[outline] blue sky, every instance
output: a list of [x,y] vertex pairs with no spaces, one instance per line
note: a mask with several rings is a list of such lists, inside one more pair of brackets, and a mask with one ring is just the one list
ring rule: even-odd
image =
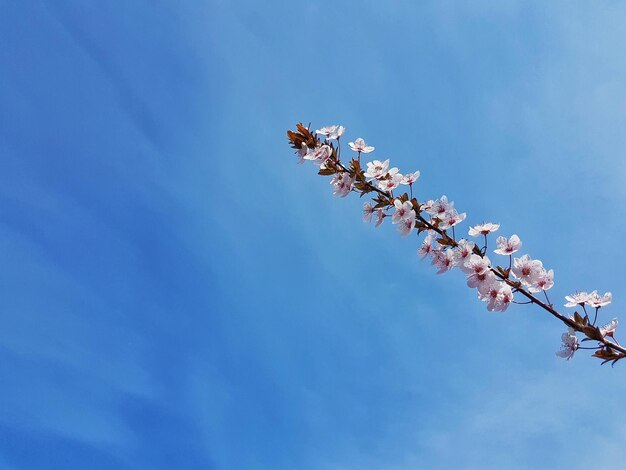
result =
[[623,3],[519,2],[192,2],[59,1],[1,2],[0,86],[0,371],[0,467],[4,469],[220,469],[587,468],[600,462],[619,466],[626,458],[626,385],[622,363],[611,369],[579,352],[569,363],[555,357],[563,326],[534,308],[518,305],[503,314],[489,314],[458,273],[439,276],[416,256],[417,238],[402,239],[389,225],[378,229],[362,224],[359,198],[336,199],[312,166],[297,166],[284,134],[298,121],[346,125],[348,138],[363,137],[403,171],[421,170],[417,198],[450,197],[472,222],[499,221],[503,234],[518,233],[527,252],[555,270],[554,303],[577,289],[613,291],[614,302],[603,319],[621,315],[626,294],[621,282],[626,181],[626,65]]

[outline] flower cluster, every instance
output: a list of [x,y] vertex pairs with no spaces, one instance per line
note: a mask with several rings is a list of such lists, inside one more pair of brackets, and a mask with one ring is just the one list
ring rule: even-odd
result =
[[[562,347],[557,356],[570,359],[581,346],[576,335],[578,331],[586,336],[582,341],[597,341],[597,347],[585,348],[595,350],[594,356],[614,363],[626,356],[626,349],[615,340],[614,335],[618,323],[616,319],[601,327],[596,325],[599,310],[612,302],[611,292],[601,295],[596,292],[578,292],[566,297],[566,307],[581,307],[584,311],[567,317],[556,311],[547,294],[554,284],[554,270],[544,268],[542,261],[531,258],[528,254],[512,257],[523,247],[519,235],[497,236],[495,254],[504,257],[505,263],[493,263],[487,255],[488,237],[500,228],[499,224],[485,222],[469,227],[467,234],[477,240],[456,237],[456,228],[468,218],[465,212],[460,213],[445,194],[437,199],[430,199],[420,204],[413,194],[413,186],[421,176],[419,171],[402,174],[397,167],[390,167],[390,159],[367,161],[364,170],[361,166],[361,156],[374,152],[376,148],[367,144],[362,137],[348,143],[350,148],[357,155],[342,163],[340,140],[345,131],[344,126],[334,125],[321,128],[314,133],[299,123],[296,131],[288,131],[288,137],[301,162],[310,161],[319,166],[319,175],[332,176],[331,183],[334,196],[343,197],[354,191],[362,196],[372,193],[375,197],[363,204],[363,221],[368,222],[374,221],[377,228],[388,217],[401,235],[406,237],[414,233],[424,237],[417,252],[422,259],[429,259],[439,275],[457,268],[465,274],[467,287],[476,289],[478,299],[486,303],[487,311],[504,313],[513,303],[536,304],[568,326],[568,331],[562,335]],[[587,313],[586,306],[596,310],[592,321]],[[515,294],[521,295],[526,301],[515,301]],[[534,295],[540,293],[545,297],[545,302]],[[407,185],[409,193],[403,190]]]

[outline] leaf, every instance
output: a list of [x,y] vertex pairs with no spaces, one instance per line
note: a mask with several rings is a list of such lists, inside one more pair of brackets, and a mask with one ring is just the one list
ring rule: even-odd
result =
[[581,328],[581,331],[588,337],[595,340],[602,341],[603,341],[604,338],[599,328],[590,325],[586,325]]

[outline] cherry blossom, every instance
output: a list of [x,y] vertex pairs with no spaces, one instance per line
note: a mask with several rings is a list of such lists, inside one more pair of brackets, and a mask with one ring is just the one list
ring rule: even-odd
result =
[[389,172],[390,177],[387,179],[378,179],[378,187],[382,190],[387,192],[391,192],[392,190],[397,188],[402,180],[403,177],[404,176],[397,172],[397,169],[391,169],[396,171],[393,173]]
[[618,325],[618,321],[616,317],[608,323],[601,327],[600,328],[600,329],[602,336],[607,337],[605,336],[613,337],[615,331]]
[[414,228],[416,223],[415,218],[413,215],[412,217],[403,219],[399,222],[397,229],[401,234],[403,236],[408,236]]
[[455,265],[455,254],[453,249],[449,248],[445,250],[439,250],[434,253],[432,264],[439,268],[436,274],[442,274],[452,269]]
[[472,253],[473,255],[473,250],[476,245],[472,242],[468,241],[465,239],[460,239],[455,250],[455,265],[463,265],[469,258]]
[[589,298],[589,293],[582,291],[580,291],[565,297],[567,301],[564,307],[571,307],[582,306],[587,302]]
[[363,138],[358,138],[353,142],[349,142],[349,144],[348,144],[352,150],[360,153],[364,153],[365,154],[370,153],[375,150],[375,147],[371,146],[367,146]]
[[602,296],[599,295],[595,289],[594,291],[589,294],[587,299],[586,304],[594,308],[600,308],[610,304],[612,300],[612,292],[607,292]]
[[316,148],[306,154],[302,158],[305,160],[312,160],[315,164],[320,165],[327,161],[331,157],[332,153],[332,148],[328,145],[323,145]]
[[420,171],[416,171],[413,173],[409,173],[405,174],[402,181],[401,180],[401,184],[406,185],[411,185],[416,181],[417,181],[420,176]]
[[396,224],[406,219],[415,219],[415,213],[413,209],[410,201],[401,202],[399,199],[394,199],[394,205],[396,210],[392,216],[392,223]]
[[432,249],[432,244],[434,240],[434,236],[428,234],[424,239],[422,243],[422,244],[418,250],[418,255],[423,259],[431,253]]
[[529,291],[534,293],[548,290],[553,287],[554,283],[554,271],[551,269],[547,271],[543,268],[540,273],[536,278],[534,283],[529,286]]
[[482,223],[484,224],[477,225],[469,229],[469,235],[472,236],[488,235],[490,233],[497,231],[500,226],[499,224],[489,223]]
[[529,255],[524,255],[520,258],[514,258],[514,262],[512,270],[513,275],[526,285],[535,285],[536,282],[543,270],[542,262],[538,260],[532,260]]
[[496,243],[499,248],[493,251],[497,254],[504,255],[508,256],[516,252],[521,248],[522,244],[519,237],[514,234],[508,239],[502,236],[497,238]]
[[347,196],[350,192],[352,188],[355,178],[350,176],[345,173],[337,173],[330,182],[333,186],[333,194],[339,197],[343,197]]
[[336,140],[344,133],[345,129],[343,126],[335,125],[327,126],[320,129],[316,130],[316,134],[323,135],[330,140]]
[[[584,317],[577,313],[568,318],[555,310],[546,292],[554,286],[554,271],[545,269],[540,260],[534,260],[527,254],[517,258],[512,257],[523,245],[517,234],[497,237],[495,254],[511,257],[509,268],[493,265],[486,255],[487,235],[498,230],[501,225],[489,222],[472,226],[467,232],[473,237],[484,236],[485,246],[479,250],[476,244],[465,239],[456,239],[454,227],[466,220],[466,213],[459,213],[445,195],[435,200],[418,195],[413,200],[413,185],[420,177],[419,171],[402,175],[397,168],[389,168],[390,160],[366,162],[367,170],[361,174],[360,154],[371,153],[376,148],[367,145],[362,137],[347,144],[359,155],[346,163],[339,160],[339,143],[336,149],[328,140],[339,140],[346,130],[342,125],[325,126],[314,133],[300,123],[297,132],[288,131],[289,140],[301,163],[308,160],[320,167],[319,174],[332,176],[331,183],[335,197],[346,197],[352,190],[362,196],[372,193],[372,200],[363,204],[363,220],[370,223],[375,215],[375,227],[380,226],[386,216],[390,216],[399,234],[407,236],[417,229],[418,234],[426,234],[417,252],[422,259],[429,256],[439,275],[458,267],[465,273],[468,287],[477,289],[478,298],[485,302],[488,311],[504,313],[514,301],[513,291],[521,293],[525,298],[523,303],[531,303],[544,309],[570,327],[562,336],[563,347],[555,354],[569,360],[580,347],[576,331],[585,335],[587,340],[597,341],[597,346],[583,348],[595,350],[594,356],[609,362],[626,358],[626,349],[613,338],[618,324],[617,318],[600,327],[597,326],[599,309],[612,303],[612,295],[609,291],[601,295],[595,290],[591,293],[579,292],[566,296],[566,307],[589,306],[596,309],[592,319],[584,311]],[[392,192],[401,185],[410,185],[410,190],[396,198]],[[545,302],[532,294],[544,292]],[[418,208],[416,199],[427,200]],[[322,142],[316,135],[325,136]]]
[[562,348],[556,352],[556,355],[562,358],[569,360],[574,355],[575,351],[579,348],[579,344],[578,339],[576,336],[576,331],[570,327],[567,332],[562,334]]
[[443,218],[447,213],[453,209],[454,203],[452,202],[448,202],[447,196],[443,195],[442,197],[436,200],[428,207],[423,209],[429,214],[434,217]]
[[389,158],[383,162],[376,160],[372,162],[367,162],[367,169],[364,173],[365,177],[374,179],[378,179],[382,178],[386,174],[387,174],[390,161]]
[[467,286],[471,288],[477,288],[479,289],[489,285],[496,281],[496,277],[492,271],[485,271],[481,273],[472,273],[467,276]]
[[366,222],[371,222],[373,213],[374,213],[374,208],[371,203],[367,202],[365,202],[363,208],[363,221]]
[[443,215],[443,218],[440,218],[441,222],[438,226],[442,229],[447,229],[455,226],[460,223],[464,221],[466,217],[466,213],[459,214],[453,207],[452,209]]
[[376,218],[375,227],[379,227],[382,223],[386,215],[383,209],[380,208],[376,210]]
[[487,271],[491,268],[491,262],[487,256],[482,256],[475,254],[471,254],[469,257],[461,267],[461,270],[467,274],[482,274]]
[[505,311],[513,300],[513,296],[511,288],[505,283],[493,280],[495,281],[488,283],[484,283],[478,287],[478,295],[480,299],[487,302],[487,311],[497,311],[501,312]]

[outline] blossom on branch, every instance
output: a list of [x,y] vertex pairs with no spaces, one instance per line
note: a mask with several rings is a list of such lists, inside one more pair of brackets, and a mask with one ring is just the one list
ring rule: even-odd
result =
[[579,348],[579,344],[578,339],[576,336],[576,331],[570,327],[567,332],[562,334],[562,346],[560,350],[556,352],[556,355],[562,358],[569,360],[574,355],[575,351]]
[[406,185],[412,185],[420,176],[420,171],[416,171],[413,173],[408,173],[404,175],[401,184]]
[[358,138],[353,142],[349,142],[349,144],[348,144],[352,150],[360,153],[364,153],[365,154],[370,153],[375,150],[375,147],[371,146],[367,146],[365,142],[362,138]]
[[595,289],[594,291],[589,294],[587,299],[586,304],[594,308],[600,308],[610,304],[612,300],[612,292],[607,292],[602,296],[599,295]]
[[411,202],[407,201],[403,202],[399,199],[395,199],[394,202],[395,211],[392,215],[392,223],[395,224],[399,223],[407,219],[415,219],[415,213],[412,207]]
[[338,125],[334,125],[330,126],[327,126],[315,131],[319,135],[323,135],[329,140],[335,140],[339,138],[344,133],[345,129],[343,126]]
[[571,307],[582,306],[586,304],[589,299],[589,293],[582,291],[580,291],[565,297],[567,301],[564,307]]
[[514,234],[508,239],[502,236],[501,236],[496,239],[496,243],[498,247],[494,252],[497,254],[508,256],[516,252],[521,248],[522,244],[520,238]]
[[[445,195],[435,200],[419,196],[413,197],[413,183],[421,176],[419,171],[402,175],[397,168],[389,168],[390,160],[366,162],[367,169],[361,168],[360,155],[374,151],[374,147],[368,146],[361,137],[348,144],[359,155],[345,163],[339,160],[339,140],[346,129],[342,126],[327,126],[313,132],[299,122],[296,131],[288,131],[287,136],[301,163],[311,161],[319,167],[318,175],[331,176],[334,196],[343,197],[354,191],[361,196],[371,195],[372,199],[363,205],[363,221],[370,222],[375,215],[375,227],[380,226],[389,215],[398,232],[405,237],[413,233],[426,234],[417,252],[422,259],[429,257],[440,275],[457,267],[465,273],[467,286],[476,289],[478,298],[485,302],[488,311],[503,312],[514,302],[514,294],[518,293],[525,298],[525,302],[538,306],[568,326],[568,331],[562,335],[562,347],[557,356],[570,359],[579,347],[578,331],[587,337],[583,340],[597,341],[598,346],[584,348],[595,350],[594,356],[612,364],[626,357],[626,347],[622,347],[614,337],[618,322],[616,318],[601,327],[597,325],[599,310],[612,302],[612,295],[609,291],[602,295],[597,292],[579,292],[566,296],[566,307],[583,307],[583,313],[567,317],[558,312],[548,298],[547,291],[554,286],[554,271],[545,269],[540,260],[534,260],[527,254],[517,258],[511,256],[522,248],[522,241],[515,234],[508,238],[501,236],[497,238],[494,253],[509,257],[509,267],[493,265],[487,255],[487,235],[499,230],[500,224],[484,223],[469,228],[468,234],[474,237],[485,236],[485,245],[479,249],[476,244],[465,239],[456,239],[454,227],[466,220],[466,213],[459,213]],[[409,193],[405,192],[395,197],[392,192],[401,185],[410,185]],[[587,313],[586,305],[596,309],[592,320]],[[542,292],[545,300],[534,296]]]
[[500,226],[499,224],[489,223],[482,223],[484,224],[477,225],[473,227],[470,227],[469,232],[469,236],[478,236],[483,235],[485,236],[489,234],[498,230]]
[[387,174],[390,161],[389,158],[383,162],[376,160],[367,163],[367,169],[363,176],[373,179],[379,179],[383,177],[383,176]]

